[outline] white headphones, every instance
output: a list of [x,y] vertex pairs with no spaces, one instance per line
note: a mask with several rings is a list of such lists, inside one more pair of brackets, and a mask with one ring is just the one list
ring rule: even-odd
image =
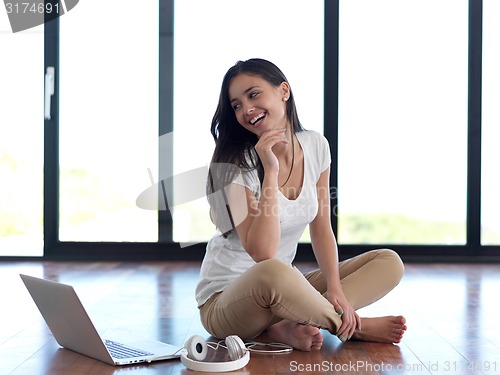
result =
[[234,335],[226,337],[225,342],[231,361],[225,362],[202,362],[206,357],[208,349],[208,345],[205,339],[200,336],[192,336],[186,341],[184,347],[181,352],[181,361],[187,368],[195,371],[210,372],[225,372],[237,370],[247,365],[250,359],[250,352],[246,347],[242,340],[237,336]]

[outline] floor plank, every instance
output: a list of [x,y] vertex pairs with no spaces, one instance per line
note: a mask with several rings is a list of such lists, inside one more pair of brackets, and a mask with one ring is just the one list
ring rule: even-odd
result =
[[[1,303],[0,316],[0,375],[37,374],[118,374],[124,372],[136,374],[196,374],[186,369],[177,359],[145,365],[114,367],[59,347],[53,338],[18,275],[24,273],[73,285],[97,327],[105,334],[126,335],[149,337],[181,346],[188,337],[195,334],[211,339],[200,323],[193,295],[199,272],[199,263],[146,262],[142,263],[108,262],[0,262]],[[403,282],[386,297],[372,305],[359,311],[362,316],[401,314],[407,318],[408,330],[402,343],[394,345],[350,341],[344,344],[327,332],[323,332],[325,341],[321,352],[309,353],[295,351],[290,354],[252,354],[250,364],[234,374],[305,374],[324,373],[347,374],[500,374],[500,321],[497,317],[497,300],[500,287],[500,266],[495,264],[408,264]],[[209,360],[224,360],[227,354],[220,350],[209,355]],[[312,269],[313,264],[297,264],[304,271]]]

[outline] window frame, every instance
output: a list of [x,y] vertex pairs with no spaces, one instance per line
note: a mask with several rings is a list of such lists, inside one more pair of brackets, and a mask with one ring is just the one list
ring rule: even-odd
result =
[[[53,117],[44,121],[44,156],[45,160],[44,183],[44,257],[1,257],[0,259],[35,260],[119,260],[198,261],[203,258],[206,244],[202,243],[183,248],[172,240],[172,218],[168,210],[158,211],[158,242],[151,243],[127,242],[60,242],[58,236],[59,216],[59,96],[58,92],[59,68],[59,18],[45,24],[45,34],[44,71],[47,66],[56,66],[55,84],[56,88],[53,98]],[[482,53],[482,24],[483,0],[469,0],[468,105],[467,192],[466,245],[420,245],[354,244],[339,245],[340,258],[344,259],[375,248],[391,248],[398,252],[405,261],[419,262],[444,261],[449,262],[500,261],[500,246],[481,245],[481,105]],[[339,0],[324,0],[324,30],[324,125],[324,135],[329,140],[332,160],[338,160],[338,149],[339,17]],[[173,65],[174,21],[174,0],[159,0],[159,67],[159,136],[173,131],[173,95],[174,73]],[[310,244],[299,244],[296,261],[315,261]],[[338,186],[338,175],[335,167],[331,169],[330,186]],[[174,157],[164,157],[159,160],[160,169],[171,168],[163,163],[172,161]],[[338,220],[332,209],[331,218],[333,230],[337,234]],[[339,204],[337,196],[332,196],[331,204],[334,208]]]

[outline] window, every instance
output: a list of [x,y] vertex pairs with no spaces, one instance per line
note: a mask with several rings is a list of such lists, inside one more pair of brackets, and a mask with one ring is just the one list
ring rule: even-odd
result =
[[0,181],[0,256],[43,256],[43,125],[44,107],[43,103],[44,77],[43,72],[44,60],[44,36],[43,25],[16,33],[12,33],[6,11],[1,10],[0,15],[0,43],[2,51],[0,62]]
[[500,181],[498,177],[498,162],[500,158],[500,149],[498,145],[500,141],[500,109],[498,105],[498,98],[500,98],[500,73],[498,68],[500,64],[500,26],[498,22],[500,15],[500,3],[497,1],[485,0],[483,4],[483,46],[482,101],[482,166],[481,243],[485,245],[500,245]]
[[158,239],[157,211],[138,208],[135,198],[151,184],[148,167],[155,177],[158,165],[158,3],[153,1],[141,3],[141,10],[137,12],[137,2],[131,0],[110,1],[102,2],[89,0],[78,4],[77,8],[60,19],[60,218],[59,237],[61,241],[121,241],[154,242]]
[[[290,83],[295,96],[300,120],[305,128],[323,132],[323,94],[324,4],[322,0],[303,1],[299,0],[258,0],[250,2],[243,0],[208,1],[204,0],[184,0],[175,2],[174,59],[174,174],[209,165],[214,143],[210,131],[210,123],[216,108],[222,80],[225,73],[236,61],[256,57],[264,58],[273,62],[283,71]],[[174,242],[205,242],[213,235],[215,228],[209,218],[206,197],[177,206],[173,209]]]
[[338,239],[341,244],[359,243],[410,244],[465,244],[466,237],[467,127],[468,2],[464,0],[427,0],[418,2],[351,0],[340,2],[339,47],[339,82]]
[[[140,256],[150,259],[190,259],[199,257],[202,251],[178,252],[177,244],[205,242],[215,233],[205,196],[170,208],[173,219],[153,207],[138,206],[137,199],[146,191],[157,199],[155,188],[163,169],[176,176],[208,166],[213,150],[209,126],[217,104],[223,74],[237,61],[259,56],[277,63],[291,82],[303,126],[327,134],[337,156],[331,163],[338,182],[331,190],[339,198],[335,209],[338,240],[344,257],[375,244],[386,244],[408,256],[431,255],[449,248],[449,256],[488,256],[500,245],[500,185],[497,175],[500,112],[496,102],[500,96],[499,7],[498,1],[424,0],[419,2],[346,0],[253,0],[162,0],[142,4],[140,13],[132,0],[104,2],[88,0],[43,29],[43,25],[12,34],[6,12],[0,11],[0,41],[4,58],[0,60],[0,212],[0,256],[42,256],[45,230],[45,255],[50,258]],[[46,64],[56,68],[59,108],[50,121],[43,123],[44,43]],[[482,78],[468,87],[468,69],[479,76],[479,65],[468,66],[469,58],[480,61],[478,39],[482,42]],[[467,150],[468,121],[472,132],[482,129],[482,155],[473,152],[478,143],[471,139],[472,152]],[[174,140],[166,158],[160,133]],[[339,74],[336,69],[337,10],[339,17]],[[336,104],[322,99],[335,101],[337,77],[339,82],[338,125]],[[472,173],[467,180],[468,160],[473,162]],[[481,198],[477,191],[481,169]],[[182,196],[174,187],[174,200]],[[475,219],[481,207],[481,224]],[[479,113],[479,88],[483,94]],[[204,177],[195,182],[204,188]],[[419,245],[430,245],[424,254]],[[468,111],[468,89],[472,99]],[[467,212],[467,198],[473,203]],[[309,240],[307,230],[302,240]]]

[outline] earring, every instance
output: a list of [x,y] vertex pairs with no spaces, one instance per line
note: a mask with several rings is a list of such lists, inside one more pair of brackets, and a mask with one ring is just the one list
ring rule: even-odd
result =
[[288,99],[288,97],[284,97],[283,100],[285,103]]

